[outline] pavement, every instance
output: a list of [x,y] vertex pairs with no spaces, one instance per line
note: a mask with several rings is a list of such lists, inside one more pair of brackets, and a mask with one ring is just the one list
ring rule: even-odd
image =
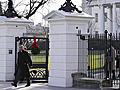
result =
[[[0,90],[101,90],[99,89],[89,89],[77,88],[71,87],[67,88],[57,87],[48,86],[48,83],[31,83],[31,86],[29,87],[25,87],[26,83],[25,82],[23,83],[18,83],[18,86],[16,87],[11,86],[11,83],[13,82],[0,82]],[[103,90],[118,90],[114,88],[103,88],[105,89],[100,89]]]
[[0,90],[101,90],[99,89],[89,89],[75,88],[72,87],[68,88],[56,87],[48,86],[48,83],[31,83],[31,86],[29,87],[25,87],[26,83],[18,83],[18,86],[16,87],[11,86],[11,82],[0,82]]

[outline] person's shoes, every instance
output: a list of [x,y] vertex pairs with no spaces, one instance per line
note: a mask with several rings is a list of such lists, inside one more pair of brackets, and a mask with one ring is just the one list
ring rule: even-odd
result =
[[31,85],[27,85],[24,87],[29,87]]
[[18,86],[14,83],[11,83],[12,86],[16,87]]

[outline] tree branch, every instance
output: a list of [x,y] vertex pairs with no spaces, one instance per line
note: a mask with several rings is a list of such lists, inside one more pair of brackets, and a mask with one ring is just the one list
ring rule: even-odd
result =
[[36,7],[32,7],[29,11],[28,15],[24,17],[27,19],[29,19],[32,15],[36,13],[36,12],[39,8],[39,7],[43,5],[47,2],[49,1],[47,0],[48,1],[43,0],[40,2],[36,2],[39,3]]

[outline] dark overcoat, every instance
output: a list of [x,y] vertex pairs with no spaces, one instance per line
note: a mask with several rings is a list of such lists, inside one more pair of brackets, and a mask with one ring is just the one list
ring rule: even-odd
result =
[[[104,64],[107,65],[105,66],[109,72],[110,70],[115,70],[115,56],[116,56],[116,52],[115,50],[114,47],[111,47],[111,56],[112,56],[112,61],[111,61],[111,68],[110,68],[110,63],[108,62]],[[107,56],[110,56],[110,49],[107,50]],[[107,67],[106,66],[107,66]]]
[[118,54],[116,57],[116,69],[119,68],[119,64],[120,56]]
[[29,66],[32,66],[32,61],[29,53],[23,50],[24,51],[20,52],[22,51],[18,52],[18,69],[22,70],[21,71],[22,78],[23,77],[30,77],[29,68]]

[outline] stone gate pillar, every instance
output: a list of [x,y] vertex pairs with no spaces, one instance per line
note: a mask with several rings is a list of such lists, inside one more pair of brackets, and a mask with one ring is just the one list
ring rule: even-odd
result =
[[49,68],[49,85],[52,86],[69,87],[73,86],[72,85],[72,79],[71,74],[77,72],[78,70],[78,44],[77,29],[81,29],[83,34],[85,34],[87,33],[87,29],[88,21],[92,20],[93,18],[93,17],[87,14],[83,13],[79,13],[75,14],[67,12],[56,10],[54,10],[44,17],[45,20],[48,21],[49,21],[50,28],[49,35],[50,41],[50,45]]
[[15,18],[7,18],[4,16],[0,16],[0,81],[4,81],[13,80],[14,78],[13,73],[14,75],[15,69],[15,39],[16,35],[18,37],[23,36],[23,33],[26,33],[26,26],[31,23],[33,22],[28,21],[30,20]]

